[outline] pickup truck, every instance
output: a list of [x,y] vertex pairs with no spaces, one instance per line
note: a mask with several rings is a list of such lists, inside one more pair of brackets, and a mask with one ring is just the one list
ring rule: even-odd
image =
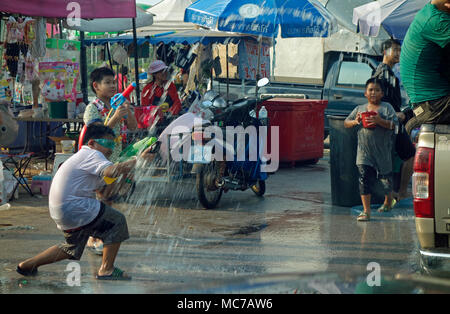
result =
[[450,181],[450,167],[448,166],[450,161],[450,125],[439,125],[423,124],[420,130],[414,164],[413,185],[413,192],[416,230],[419,242],[420,263],[423,271],[427,273],[448,273],[450,270],[445,268],[449,265],[450,257],[450,194],[448,190]]
[[[359,53],[351,53],[330,51],[324,54],[324,73],[323,77],[324,84],[319,85],[315,84],[299,84],[275,82],[271,81],[270,84],[260,89],[258,93],[265,94],[304,94],[306,98],[313,99],[328,100],[328,105],[325,111],[325,117],[328,115],[347,115],[358,105],[365,103],[367,100],[364,95],[365,83],[372,75],[373,72],[382,60],[381,55],[380,57]],[[255,90],[253,82],[244,87],[239,80],[229,80],[229,99],[232,100],[254,94]],[[214,89],[219,91],[222,95],[226,95],[227,85],[227,79],[220,79],[212,84],[215,84]],[[324,136],[328,136],[329,130],[328,119],[325,118],[325,129]]]

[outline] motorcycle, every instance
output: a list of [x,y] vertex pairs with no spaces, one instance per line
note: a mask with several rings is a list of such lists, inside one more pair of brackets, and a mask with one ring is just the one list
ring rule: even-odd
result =
[[[249,97],[235,101],[230,105],[214,91],[208,91],[200,102],[195,103],[196,108],[191,107],[189,112],[183,115],[169,125],[160,136],[158,141],[160,154],[166,162],[169,169],[169,159],[181,152],[184,156],[182,163],[186,162],[193,167],[186,167],[190,173],[195,175],[196,189],[199,201],[207,209],[215,208],[219,202],[223,193],[230,190],[243,191],[250,189],[258,196],[262,197],[266,190],[265,182],[268,177],[267,173],[261,171],[261,153],[265,143],[260,138],[261,126],[267,125],[267,112],[262,116],[257,117],[256,112],[259,97]],[[243,130],[251,127],[256,131],[252,134],[241,132],[245,139],[239,143],[234,140],[236,130]],[[233,140],[224,140],[222,135],[233,131]],[[179,127],[185,128],[182,137],[174,136]],[[268,79],[263,79],[258,82],[258,87],[266,86]],[[182,165],[179,169],[186,169]],[[252,154],[256,150],[257,154]]]

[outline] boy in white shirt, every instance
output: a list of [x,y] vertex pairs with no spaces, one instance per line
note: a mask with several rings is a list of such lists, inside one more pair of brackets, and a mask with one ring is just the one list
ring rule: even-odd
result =
[[[113,153],[115,135],[111,128],[101,125],[93,124],[87,128],[82,148],[60,166],[53,180],[49,195],[49,202],[50,216],[64,233],[65,243],[53,246],[34,257],[20,263],[17,267],[17,272],[25,276],[37,275],[37,267],[66,259],[80,260],[89,235],[104,240],[104,251],[101,265],[95,278],[102,280],[128,280],[132,278],[113,265],[121,243],[129,237],[125,215],[96,199],[96,193],[102,195],[107,198],[105,186],[104,177],[117,178],[121,176],[130,174],[136,163],[136,159],[114,164],[107,159]],[[141,153],[140,158],[151,159],[150,148]]]

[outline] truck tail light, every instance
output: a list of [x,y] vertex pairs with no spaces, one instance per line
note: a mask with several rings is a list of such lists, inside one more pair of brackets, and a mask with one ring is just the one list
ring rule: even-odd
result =
[[434,218],[434,149],[429,148],[419,147],[416,152],[414,163],[413,186],[414,208],[416,217],[425,218]]

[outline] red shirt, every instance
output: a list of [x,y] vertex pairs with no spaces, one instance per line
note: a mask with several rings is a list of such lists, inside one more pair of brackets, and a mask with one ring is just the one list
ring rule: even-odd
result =
[[[115,76],[115,79],[118,83],[118,92],[121,93],[122,93],[127,86],[128,85],[128,81],[127,76],[123,76],[120,72],[119,74]],[[123,83],[122,85],[122,81],[123,79]]]
[[[160,101],[164,91],[164,88],[154,84],[154,82],[151,82],[144,87],[142,91],[141,106],[149,106],[153,105],[156,106],[161,104]],[[174,84],[170,83],[167,91],[166,98],[164,102],[168,103],[170,107],[169,112],[175,115],[181,110],[181,101],[178,95],[178,93]]]

